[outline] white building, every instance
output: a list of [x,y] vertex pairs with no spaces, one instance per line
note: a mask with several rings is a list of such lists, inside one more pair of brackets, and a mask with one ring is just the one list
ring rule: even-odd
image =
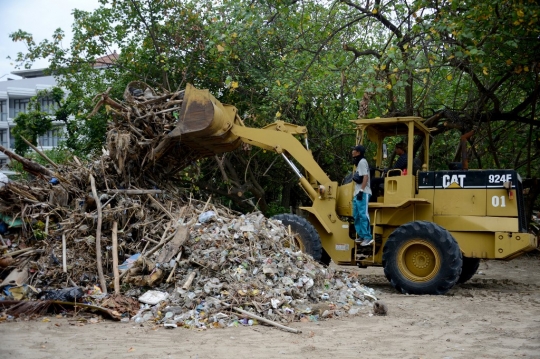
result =
[[[43,73],[43,69],[15,71],[12,74],[22,77],[22,79],[4,81],[0,82],[0,145],[12,150],[14,149],[14,139],[11,133],[11,129],[15,126],[14,119],[18,113],[27,111],[30,98],[36,95],[38,91],[50,88],[56,86],[56,81],[53,76],[48,76]],[[53,128],[44,135],[38,138],[38,146],[43,149],[47,150],[57,146],[61,136],[62,123],[53,123]],[[41,101],[42,111],[54,113],[54,105],[52,100],[44,97]],[[10,161],[4,153],[0,152],[0,169],[4,169],[5,165]]]
[[[15,125],[14,120],[18,113],[28,111],[28,105],[30,98],[36,96],[38,91],[50,88],[57,85],[55,77],[43,74],[45,69],[33,69],[10,72],[14,75],[22,77],[22,79],[0,81],[0,145],[13,151],[15,145],[11,130]],[[42,136],[38,137],[38,147],[43,150],[49,150],[58,145],[62,138],[64,123],[60,121],[54,121],[52,129]],[[99,70],[113,66],[119,56],[116,51],[96,59],[93,65],[95,69]],[[51,98],[41,98],[41,110],[53,114],[55,110],[55,105]],[[4,171],[9,159],[4,153],[0,151],[0,171]]]

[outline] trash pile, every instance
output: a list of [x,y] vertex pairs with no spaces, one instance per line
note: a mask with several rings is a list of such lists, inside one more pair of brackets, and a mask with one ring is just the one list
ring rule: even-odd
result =
[[[291,245],[294,241],[280,222],[266,218],[261,214],[255,213],[229,218],[212,213],[212,221],[208,223],[197,222],[193,225],[190,237],[184,247],[186,258],[164,264],[162,268],[177,266],[174,276],[179,279],[174,290],[168,292],[163,285],[161,291],[146,292],[139,300],[146,304],[135,317],[135,321],[158,320],[169,326],[177,325],[203,328],[232,326],[240,324],[252,324],[258,322],[239,314],[231,315],[230,309],[235,307],[248,308],[255,314],[273,321],[286,323],[307,318],[311,320],[358,313],[361,308],[370,308],[371,300],[375,300],[373,290],[360,284],[355,277],[346,272],[336,272],[321,265]],[[326,310],[320,311],[314,304],[327,303]],[[167,307],[155,306],[161,301],[167,301]],[[129,294],[138,295],[140,290],[136,289]],[[199,219],[208,213],[203,212]]]
[[15,154],[4,148],[0,148],[35,178],[27,181],[4,181],[0,189],[0,311],[5,308],[0,320],[41,314],[54,307],[75,307],[97,311],[117,320],[162,324],[166,327],[213,328],[264,323],[278,326],[282,323],[320,319],[355,314],[372,307],[376,298],[373,290],[362,285],[354,274],[324,267],[295,247],[295,239],[279,221],[266,218],[258,212],[243,215],[220,205],[186,196],[174,183],[171,174],[186,165],[186,156],[175,156],[184,160],[174,160],[167,153],[157,161],[145,162],[175,123],[175,112],[181,104],[182,93],[158,95],[142,83],[130,83],[121,104],[103,94],[100,103],[111,107],[114,114],[107,137],[107,148],[100,157],[84,162],[75,157],[68,165],[58,165],[47,159],[52,166],[45,167]]

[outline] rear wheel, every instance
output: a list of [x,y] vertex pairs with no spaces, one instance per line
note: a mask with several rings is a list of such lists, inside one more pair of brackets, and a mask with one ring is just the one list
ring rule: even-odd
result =
[[329,265],[331,260],[329,256],[322,247],[321,241],[318,233],[311,223],[302,217],[291,214],[281,214],[271,217],[274,219],[280,220],[285,226],[290,226],[295,240],[294,245],[300,248],[302,252],[309,254],[317,261],[325,265]]
[[477,271],[479,267],[480,261],[480,259],[478,258],[463,257],[463,262],[461,274],[459,278],[457,283],[464,283],[471,279]]
[[434,223],[423,221],[415,221],[400,226],[389,236],[383,251],[383,264],[385,276],[395,288],[405,294],[443,294],[453,287],[460,275],[462,266],[462,256],[457,242],[448,231]]

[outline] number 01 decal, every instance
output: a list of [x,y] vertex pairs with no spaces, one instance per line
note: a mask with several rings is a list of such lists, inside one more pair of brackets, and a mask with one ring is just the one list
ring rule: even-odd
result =
[[492,199],[492,206],[495,207],[505,207],[505,196],[493,196]]

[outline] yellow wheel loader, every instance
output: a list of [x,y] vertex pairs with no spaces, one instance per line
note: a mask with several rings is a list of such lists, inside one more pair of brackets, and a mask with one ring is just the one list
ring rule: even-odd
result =
[[[355,120],[358,144],[366,138],[376,145],[375,165],[380,168],[386,153],[385,138],[398,135],[408,136],[408,168],[383,177],[383,193],[368,205],[374,241],[371,246],[362,247],[355,243],[355,233],[352,216],[353,182],[341,185],[330,179],[315,161],[310,151],[305,127],[278,121],[262,128],[249,128],[244,125],[234,106],[222,104],[207,91],[187,85],[178,124],[156,151],[155,157],[179,149],[200,158],[235,150],[242,142],[279,154],[298,176],[300,185],[312,202],[312,206],[300,208],[306,213],[306,218],[290,214],[275,216],[294,231],[301,249],[326,265],[332,260],[339,265],[382,266],[387,278],[395,288],[403,293],[418,294],[444,294],[457,283],[466,281],[474,275],[481,259],[496,259],[509,260],[537,247],[538,238],[527,230],[528,221],[525,217],[522,183],[517,172],[513,170],[475,170],[429,171],[429,130],[418,117],[403,117]],[[421,138],[424,142],[423,158],[413,158],[413,138]],[[303,167],[302,172],[295,163]]]

